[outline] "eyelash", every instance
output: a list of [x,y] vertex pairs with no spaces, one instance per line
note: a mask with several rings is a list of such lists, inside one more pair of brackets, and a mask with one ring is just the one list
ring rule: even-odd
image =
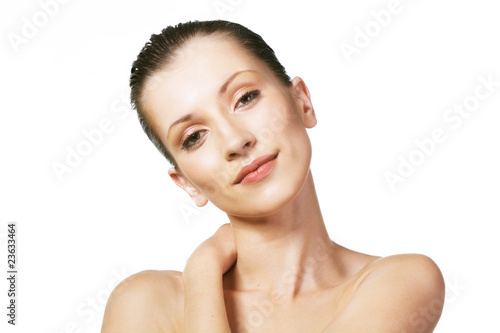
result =
[[246,98],[250,97],[252,98],[248,101],[242,104],[242,105],[246,105],[251,102],[255,99],[260,95],[260,91],[258,90],[254,90],[250,91],[247,91],[238,101],[235,106],[235,109],[237,109],[242,106],[238,106],[240,102],[241,102]]
[[[201,130],[193,133],[188,136],[182,143],[181,149],[188,151],[195,148],[199,145],[200,140],[203,136],[199,134],[207,130]],[[250,103],[260,95],[260,90],[252,90],[254,91],[249,91],[242,95],[238,101],[235,106],[235,110]],[[195,139],[195,142],[191,142],[190,139]],[[249,98],[251,98],[245,102],[243,101]],[[239,106],[240,102],[243,105]]]
[[[207,130],[205,130],[200,130],[191,134],[182,142],[182,146],[181,149],[189,151],[189,150],[193,149],[199,144],[200,140],[203,137],[199,134],[206,131]],[[197,140],[194,142],[190,142],[190,139],[193,138]]]

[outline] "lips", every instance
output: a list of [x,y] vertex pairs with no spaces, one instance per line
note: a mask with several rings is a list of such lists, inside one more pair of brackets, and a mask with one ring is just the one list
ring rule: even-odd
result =
[[278,154],[265,155],[257,158],[247,165],[242,168],[235,179],[234,184],[252,184],[258,182],[269,175],[273,170],[276,162],[276,158]]

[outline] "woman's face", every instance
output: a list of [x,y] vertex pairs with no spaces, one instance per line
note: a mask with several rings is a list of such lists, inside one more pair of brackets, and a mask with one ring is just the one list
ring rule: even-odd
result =
[[177,52],[175,60],[149,78],[145,86],[143,103],[146,116],[154,130],[177,163],[179,170],[170,169],[169,173],[173,180],[191,196],[197,205],[203,206],[208,200],[231,216],[264,216],[272,213],[294,198],[302,187],[309,171],[311,155],[311,148],[306,129],[314,126],[316,121],[307,88],[300,78],[295,78],[290,87],[284,87],[263,62],[253,56],[232,39],[212,36],[195,38]]

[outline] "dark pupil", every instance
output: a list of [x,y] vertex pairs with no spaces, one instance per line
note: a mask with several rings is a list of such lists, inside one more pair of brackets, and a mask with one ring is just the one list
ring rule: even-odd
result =
[[243,103],[247,103],[250,99],[251,98],[250,94],[248,94],[244,96],[243,97],[242,99]]
[[199,134],[200,136],[199,132],[197,132],[193,134],[189,137],[189,141],[194,142],[192,141],[197,141],[199,138]]

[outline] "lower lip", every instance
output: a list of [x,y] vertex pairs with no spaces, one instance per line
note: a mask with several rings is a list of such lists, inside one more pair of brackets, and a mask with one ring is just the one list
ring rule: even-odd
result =
[[255,171],[251,172],[244,177],[239,184],[246,185],[253,184],[258,182],[267,177],[273,171],[276,164],[277,159],[276,157],[271,160],[263,164],[257,169]]

